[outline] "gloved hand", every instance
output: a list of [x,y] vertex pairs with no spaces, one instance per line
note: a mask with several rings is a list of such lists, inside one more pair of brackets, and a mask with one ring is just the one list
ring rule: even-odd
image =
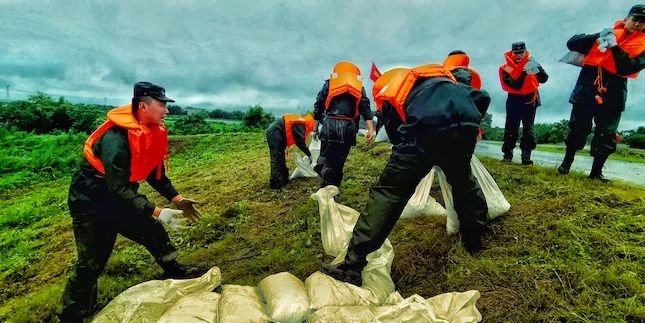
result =
[[524,68],[524,72],[525,70],[527,74],[529,74],[533,75],[539,73],[539,68],[540,64],[536,61],[531,58],[526,64]]
[[179,229],[184,228],[185,219],[178,217],[183,214],[184,211],[167,208],[163,208],[160,213],[157,219],[164,224],[168,225],[171,229],[175,230]]
[[201,216],[201,212],[197,209],[196,209],[195,205],[200,203],[196,201],[191,199],[183,198],[178,201],[174,203],[177,208],[183,211],[184,216],[192,222],[196,222]]
[[604,28],[599,34],[598,42],[599,44],[599,49],[602,53],[603,52],[608,48],[610,48],[617,45],[617,42],[614,34],[612,29],[608,28]]

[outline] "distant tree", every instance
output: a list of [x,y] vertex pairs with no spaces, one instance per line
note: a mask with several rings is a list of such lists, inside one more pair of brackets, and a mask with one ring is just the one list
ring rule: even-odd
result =
[[167,107],[169,111],[169,115],[186,115],[188,111],[184,111],[180,106],[176,105],[168,105]]
[[275,120],[275,117],[269,113],[265,113],[262,107],[257,105],[249,108],[249,109],[244,116],[242,120],[244,125],[249,128],[266,128],[269,124]]
[[558,143],[563,142],[566,137],[568,133],[568,120],[562,120],[556,123],[547,124],[543,124],[539,123],[534,125],[534,134],[537,144],[550,143]]
[[633,148],[636,148],[645,149],[645,127],[641,126],[634,131],[635,130],[629,131],[628,131],[624,134],[623,139],[622,141],[628,145]]
[[498,141],[503,139],[503,129],[498,127],[492,127],[492,116],[490,113],[486,113],[482,119],[480,125],[484,132],[483,139],[490,140],[494,140]]
[[212,132],[210,124],[206,120],[206,116],[203,114],[190,114],[192,115],[183,116],[176,120],[170,129],[170,134],[186,135],[201,134],[208,133]]

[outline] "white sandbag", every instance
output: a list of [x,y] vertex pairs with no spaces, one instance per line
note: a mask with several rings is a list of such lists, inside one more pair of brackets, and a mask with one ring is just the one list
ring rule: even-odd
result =
[[582,53],[574,51],[569,51],[569,52],[565,54],[562,58],[559,59],[559,61],[565,63],[580,67],[582,67],[586,55]]
[[312,138],[312,139],[308,147],[309,151],[310,150],[312,162],[312,167],[314,167],[318,158],[320,154],[321,147],[321,143],[319,139]]
[[475,306],[476,301],[479,299],[480,295],[478,291],[473,290],[462,293],[447,293],[435,296],[427,300],[416,294],[395,305],[390,306],[370,307],[376,321],[385,323],[406,322],[477,322],[482,319],[481,315]]
[[310,163],[308,158],[304,155],[294,152],[294,160],[296,167],[288,179],[291,180],[302,177],[316,177],[319,175],[315,172],[314,168],[313,163],[314,162]]
[[318,323],[341,322],[375,322],[375,318],[369,306],[327,306],[312,313],[307,319],[307,323]]
[[427,299],[427,302],[434,311],[437,318],[450,322],[478,322],[482,320],[482,316],[476,307],[476,303],[480,296],[479,290],[471,290],[464,292],[454,292],[441,294]]
[[206,273],[200,277],[191,279],[177,279],[153,280],[136,285],[124,291],[116,297],[95,316],[92,322],[155,322],[163,315],[165,311],[183,297],[190,294],[210,291],[220,285],[221,281],[221,273],[219,267],[213,267]]
[[321,227],[321,237],[324,250],[328,255],[336,256],[342,252],[346,248],[352,233],[353,228],[360,213],[349,207],[336,203],[334,198],[339,192],[338,187],[330,185],[320,189],[315,193],[311,195],[311,198],[318,201]]
[[217,322],[217,312],[220,295],[213,292],[200,292],[183,297],[167,310],[157,322],[158,323],[190,323]]
[[511,207],[509,202],[505,198],[503,194],[490,174],[474,154],[471,160],[471,169],[474,175],[477,179],[484,195],[488,206],[488,219],[489,221],[507,212]]
[[379,142],[389,142],[389,137],[385,128],[386,127],[381,127],[377,133],[374,141],[378,143]]
[[229,285],[223,285],[221,296],[219,301],[218,318],[218,322],[267,322],[271,319],[267,314],[266,307],[257,288],[249,286]]
[[451,185],[448,182],[446,177],[441,168],[438,168],[436,172],[437,182],[438,180],[445,206],[447,219],[446,220],[446,229],[448,234],[455,234],[459,232],[459,221],[458,216],[454,208],[453,198]]
[[[387,238],[382,247],[366,256],[368,263],[362,272],[363,285],[359,287],[352,284],[339,281],[319,272],[314,273],[305,280],[305,284],[312,308],[319,309],[328,306],[380,305],[390,302],[398,301],[398,299],[391,294],[395,292],[395,287],[390,275],[391,271],[391,266],[394,256],[393,247]],[[346,248],[331,264],[333,265],[342,262],[346,254]]]
[[266,301],[268,313],[272,321],[285,323],[296,322],[302,322],[309,313],[310,306],[309,299],[305,285],[302,281],[293,275],[287,272],[282,272],[264,278],[259,284],[259,288],[265,301]]
[[446,216],[446,209],[437,202],[430,194],[431,189],[435,181],[435,173],[441,169],[435,165],[430,171],[419,183],[416,188],[414,193],[409,200],[406,206],[401,214],[401,218],[412,218],[422,216],[439,215]]

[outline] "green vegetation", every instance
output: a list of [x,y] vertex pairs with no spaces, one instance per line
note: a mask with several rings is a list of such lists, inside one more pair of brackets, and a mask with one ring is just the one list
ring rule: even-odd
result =
[[[483,294],[477,305],[486,322],[532,321],[645,321],[645,238],[645,189],[612,181],[609,185],[586,179],[584,174],[556,175],[555,170],[532,166],[528,167],[481,158],[512,205],[510,212],[493,222],[484,240],[488,248],[476,257],[469,256],[460,245],[458,237],[445,234],[445,219],[431,217],[400,221],[390,237],[396,254],[391,273],[398,289],[406,297],[415,293],[428,298],[440,293],[477,289]],[[206,268],[220,266],[225,283],[255,285],[268,275],[287,270],[303,280],[332,259],[323,253],[320,239],[318,205],[308,197],[319,185],[317,178],[297,180],[278,191],[268,189],[269,156],[263,134],[234,132],[211,135],[177,136],[171,138],[170,178],[181,193],[202,202],[203,220],[186,230],[169,233],[180,251],[180,261]],[[50,321],[75,256],[75,247],[66,202],[68,176],[31,185],[6,182],[13,189],[0,192],[0,321]],[[99,309],[131,285],[160,277],[161,270],[144,248],[120,237],[99,283]],[[368,187],[374,184],[389,155],[389,144],[360,145],[350,152],[339,202],[359,210],[364,209]],[[80,154],[82,139],[55,143],[61,151]],[[170,205],[144,183],[142,191],[162,206]],[[39,151],[46,151],[48,145],[32,146],[30,158],[37,158]],[[0,167],[7,168],[3,158]]]

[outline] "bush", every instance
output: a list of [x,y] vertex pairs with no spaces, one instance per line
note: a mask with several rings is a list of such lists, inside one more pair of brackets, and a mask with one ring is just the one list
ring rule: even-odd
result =
[[256,129],[264,129],[268,127],[270,123],[272,123],[275,119],[274,115],[269,113],[265,113],[262,107],[257,105],[249,108],[243,118],[243,123],[245,127]]
[[206,116],[202,114],[194,114],[185,116],[178,118],[175,122],[170,128],[170,133],[177,135],[189,135],[211,133],[212,131],[210,124],[206,120]]

